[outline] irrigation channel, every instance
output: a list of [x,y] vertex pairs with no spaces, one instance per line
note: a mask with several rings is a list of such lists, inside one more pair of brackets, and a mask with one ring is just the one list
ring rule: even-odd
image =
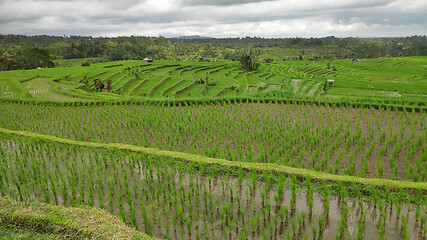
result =
[[98,208],[102,208],[119,217],[125,222],[141,231],[160,238],[185,239],[353,239],[426,239],[426,202],[423,196],[419,194],[419,202],[415,203],[406,202],[404,197],[392,197],[389,190],[379,190],[369,200],[363,197],[361,191],[349,197],[346,187],[339,183],[335,187],[324,182],[316,183],[308,178],[300,184],[295,177],[288,177],[267,172],[244,171],[240,169],[233,171],[215,166],[201,165],[183,161],[175,161],[168,158],[147,154],[108,149],[79,146],[54,142],[46,140],[0,133],[0,162],[0,194],[19,200],[31,200],[73,206],[84,204]]

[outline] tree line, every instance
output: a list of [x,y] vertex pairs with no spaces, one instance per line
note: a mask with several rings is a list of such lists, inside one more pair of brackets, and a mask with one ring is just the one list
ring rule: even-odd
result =
[[[279,55],[283,60],[296,59],[318,59],[331,58],[335,59],[352,58],[366,58],[404,56],[427,56],[427,36],[417,36],[393,38],[339,38],[331,36],[322,38],[265,38],[255,37],[233,38],[207,38],[191,39],[140,36],[118,37],[62,36],[50,36],[0,35],[0,70],[27,69],[42,67],[54,67],[54,59],[95,58],[99,61],[138,60],[147,57],[155,59],[197,61],[237,61],[248,52],[258,61],[266,61],[270,60],[265,52],[280,51],[280,49],[297,49],[301,51],[297,54],[293,53]],[[317,49],[316,55],[307,56],[306,49]],[[333,48],[337,51],[329,51]]]

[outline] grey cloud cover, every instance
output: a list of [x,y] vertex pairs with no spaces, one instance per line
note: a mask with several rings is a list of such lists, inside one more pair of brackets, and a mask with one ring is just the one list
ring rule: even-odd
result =
[[37,35],[41,34],[58,35],[81,35],[104,36],[140,35],[151,36],[163,35],[168,37],[184,35],[199,35],[215,37],[258,36],[265,37],[319,37],[333,35],[341,37],[355,36],[363,37],[423,35],[427,34],[427,0],[343,0],[339,1],[325,0],[219,0],[215,1],[203,0],[79,0],[0,0],[0,34],[16,34]]

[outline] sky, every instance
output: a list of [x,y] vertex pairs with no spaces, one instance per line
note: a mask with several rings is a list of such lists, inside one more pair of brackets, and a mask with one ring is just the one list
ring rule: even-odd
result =
[[214,1],[206,0],[0,0],[0,34],[47,35],[74,35],[111,37],[120,36],[159,36],[172,37],[196,35],[219,38],[252,36],[270,38],[305,37],[324,37],[328,36],[345,37],[402,37],[416,35],[427,35],[427,0],[218,0]]

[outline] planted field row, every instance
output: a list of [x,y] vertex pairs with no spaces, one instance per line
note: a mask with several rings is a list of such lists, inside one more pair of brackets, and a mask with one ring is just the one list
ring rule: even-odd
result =
[[13,91],[11,87],[9,87],[9,85],[2,82],[0,84],[0,96],[3,97],[7,97],[9,98],[14,96],[14,95]]
[[159,105],[155,106],[149,104],[140,106],[124,105],[66,107],[40,106],[34,108],[30,105],[8,104],[4,103],[0,104],[0,110],[3,114],[0,125],[11,130],[21,130],[83,141],[110,143],[115,142],[174,151],[191,153],[234,161],[249,162],[274,163],[299,168],[304,168],[336,174],[423,182],[427,180],[426,113],[399,111],[393,109],[355,108],[340,108],[332,106],[319,106],[307,104],[265,103],[242,103],[230,104],[223,102],[217,104],[182,106]]
[[[235,64],[205,64],[196,64],[145,65],[139,67],[140,75],[135,76],[126,71],[111,73],[104,72],[105,75],[110,74],[110,76],[104,79],[112,82],[113,92],[126,95],[132,95],[154,97],[191,97],[216,96],[220,93],[223,95],[241,95],[247,93],[256,93],[252,91],[248,92],[249,81],[253,81],[255,85],[259,82],[272,82],[269,78],[272,76],[263,72],[268,70],[268,66],[259,73],[252,73],[239,71]],[[278,76],[277,80],[273,82],[282,86],[284,78]]]
[[[119,85],[113,81],[112,85],[116,93],[128,95],[135,95],[153,97],[191,97],[216,96],[222,91],[222,95],[239,95],[247,93],[248,84],[246,78],[247,73],[241,71],[234,73],[237,69],[233,64],[175,64],[173,65],[150,65],[141,67],[141,74],[137,76],[128,75],[119,79]],[[255,81],[261,81],[261,78],[254,78]],[[117,77],[125,73],[113,75]],[[227,76],[232,74],[233,77]]]
[[[19,200],[32,200],[69,206],[77,206],[83,204],[104,209],[119,217],[128,224],[147,234],[168,239],[327,239],[346,239],[386,238],[421,239],[427,236],[426,215],[426,202],[420,194],[416,204],[406,203],[404,195],[391,195],[389,191],[383,192],[372,186],[368,189],[352,188],[356,193],[354,199],[348,196],[347,188],[340,183],[333,185],[313,182],[307,178],[301,185],[295,177],[290,178],[265,172],[245,172],[241,169],[234,171],[203,164],[185,163],[162,157],[144,154],[82,147],[4,134],[0,134],[0,194]],[[361,193],[364,189],[374,193],[372,200],[364,199]]]

